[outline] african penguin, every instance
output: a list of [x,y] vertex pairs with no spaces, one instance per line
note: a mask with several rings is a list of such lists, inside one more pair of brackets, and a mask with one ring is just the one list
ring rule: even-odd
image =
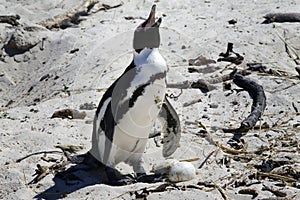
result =
[[107,90],[103,96],[97,108],[93,124],[92,147],[88,153],[107,167],[107,174],[110,179],[117,179],[112,171],[118,163],[124,162],[132,166],[138,181],[147,181],[147,176],[143,167],[142,153],[144,153],[150,130],[158,117],[163,124],[163,156],[167,157],[174,153],[179,145],[180,135],[180,126],[179,119],[175,111],[169,102],[165,97],[166,89],[166,79],[167,67],[164,59],[159,52],[158,48],[160,44],[160,40],[159,27],[162,21],[161,17],[155,22],[155,14],[156,6],[153,4],[149,17],[140,25],[135,29],[134,36],[133,45],[135,52],[131,63],[122,74]]

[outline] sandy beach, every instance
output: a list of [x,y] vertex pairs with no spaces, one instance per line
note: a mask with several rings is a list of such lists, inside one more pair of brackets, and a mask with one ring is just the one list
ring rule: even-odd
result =
[[[47,27],[54,18],[83,9],[84,0],[54,0],[50,1],[20,0],[0,1],[0,16],[19,16],[18,24],[0,23],[0,189],[0,199],[196,199],[300,199],[300,71],[295,70],[300,68],[300,22],[264,23],[264,16],[269,13],[299,13],[300,2],[296,0],[285,1],[207,0],[168,1],[108,0],[92,3],[84,15],[74,22],[63,23],[64,27]],[[65,171],[77,165],[69,164],[59,169],[60,177],[53,168],[42,179],[32,183],[37,165],[48,168],[56,164],[62,164],[66,158],[63,153],[64,147],[78,154],[87,152],[91,147],[92,123],[97,106],[104,92],[131,62],[133,53],[132,45],[133,31],[146,18],[153,3],[157,4],[157,17],[162,17],[160,52],[165,59],[169,68],[167,76],[167,83],[181,85],[186,81],[209,80],[221,80],[204,92],[197,88],[182,89],[174,87],[168,88],[167,93],[180,118],[182,132],[180,146],[170,158],[180,160],[190,160],[197,170],[197,175],[193,180],[176,183],[166,181],[151,184],[137,183],[119,187],[102,184],[99,170],[87,171],[82,169],[73,174]],[[250,130],[237,142],[232,142],[233,133],[224,133],[223,128],[238,128],[243,120],[250,114],[253,100],[247,91],[243,90],[230,80],[222,82],[222,77],[231,73],[235,69],[247,72],[247,77],[263,87],[266,98],[266,108],[255,127]],[[162,155],[162,146],[155,138],[148,141],[144,157],[146,172],[166,160]],[[240,63],[218,62],[220,53],[226,52],[228,42],[233,44],[233,50],[244,58]],[[70,117],[56,118],[50,117],[58,110],[73,109],[83,114],[83,117]],[[116,167],[123,174],[133,174],[132,168],[122,163]],[[204,59],[204,65],[191,62],[200,56]],[[24,156],[38,152],[44,152],[24,159],[19,162],[15,162]],[[159,131],[160,126],[158,122],[151,131]],[[204,165],[199,168],[206,158]]]

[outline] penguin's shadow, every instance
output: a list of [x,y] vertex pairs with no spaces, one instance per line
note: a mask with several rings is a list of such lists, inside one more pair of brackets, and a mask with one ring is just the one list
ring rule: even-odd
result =
[[53,179],[54,183],[54,185],[34,197],[34,198],[39,199],[46,199],[50,200],[59,199],[64,197],[69,194],[74,192],[85,187],[98,184],[103,184],[106,179],[105,171],[102,167],[98,168],[93,168],[87,167],[87,165],[82,164],[79,164],[72,166],[66,170],[61,172],[57,173]]

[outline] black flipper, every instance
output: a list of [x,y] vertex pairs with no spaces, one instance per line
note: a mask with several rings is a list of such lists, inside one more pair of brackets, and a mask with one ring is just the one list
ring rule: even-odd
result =
[[167,157],[173,154],[179,146],[180,139],[181,135],[181,131],[180,122],[179,118],[175,110],[170,103],[167,98],[166,96],[159,114],[159,120],[161,121],[163,128],[162,127],[163,139],[162,138],[163,146],[163,152],[162,152],[164,157]]

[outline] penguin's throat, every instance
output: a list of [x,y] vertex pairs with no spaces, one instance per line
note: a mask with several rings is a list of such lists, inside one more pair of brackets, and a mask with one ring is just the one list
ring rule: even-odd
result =
[[146,47],[142,49],[135,49],[135,52],[139,54],[142,53],[140,52],[146,49],[154,49],[152,48],[148,48]]

